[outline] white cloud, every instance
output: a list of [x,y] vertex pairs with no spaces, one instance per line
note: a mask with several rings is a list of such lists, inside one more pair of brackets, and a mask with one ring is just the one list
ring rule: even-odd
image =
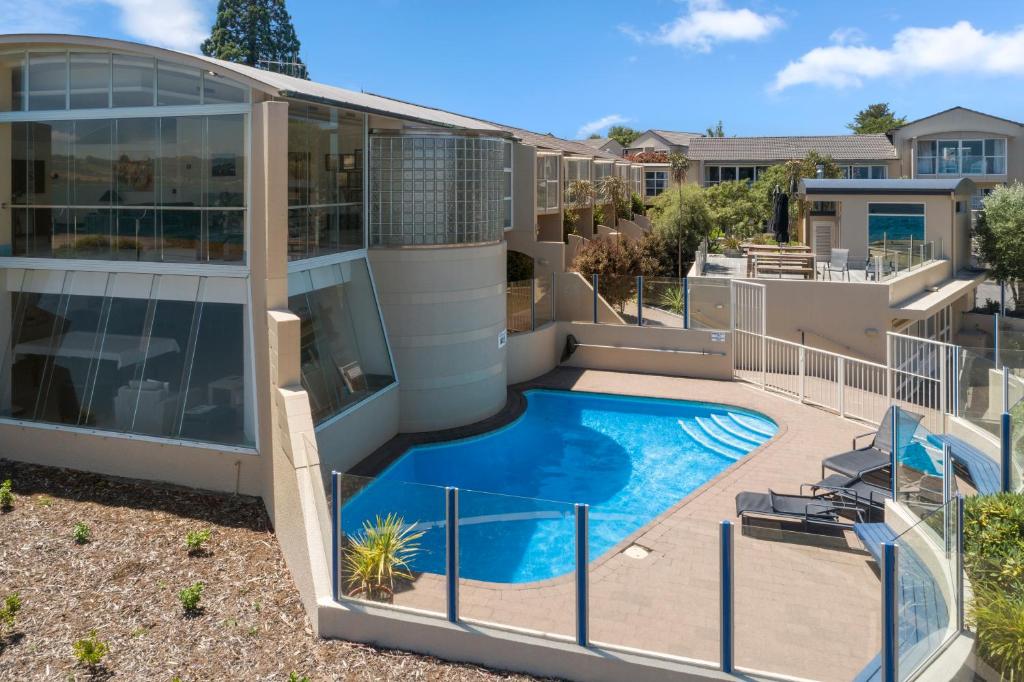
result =
[[610,114],[599,119],[583,124],[577,132],[577,138],[586,138],[593,134],[606,130],[609,126],[626,123],[629,119],[618,114]]
[[906,28],[896,34],[890,47],[884,49],[859,45],[840,44],[813,49],[778,72],[770,89],[778,91],[801,84],[813,84],[841,88],[861,86],[866,79],[896,75],[908,77],[932,73],[969,73],[993,75],[1024,75],[1024,26],[1005,32],[985,32],[974,27],[968,21],[961,21],[951,26],[939,28]]
[[757,13],[749,9],[729,9],[723,0],[690,0],[686,12],[671,22],[663,25],[653,32],[643,32],[629,26],[621,26],[619,30],[638,42],[665,45],[700,52],[710,52],[713,45],[723,42],[746,41],[758,40],[767,36],[784,25],[779,16]]
[[[207,35],[212,21],[202,0],[71,0],[51,0],[39,3],[20,0],[0,0],[0,33],[80,33],[88,24],[88,14],[99,4],[111,6],[117,11],[119,27],[126,36],[140,42],[191,52],[198,52],[199,44]],[[88,28],[89,32],[109,33],[93,27]]]
[[866,35],[861,29],[854,27],[837,28],[830,36],[830,41],[839,45],[843,45],[862,44],[866,39]]

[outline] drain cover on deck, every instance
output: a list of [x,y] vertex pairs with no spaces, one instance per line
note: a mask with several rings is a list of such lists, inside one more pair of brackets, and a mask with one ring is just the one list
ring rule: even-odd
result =
[[623,553],[628,557],[634,559],[644,559],[650,554],[650,550],[637,544],[633,544],[626,548]]

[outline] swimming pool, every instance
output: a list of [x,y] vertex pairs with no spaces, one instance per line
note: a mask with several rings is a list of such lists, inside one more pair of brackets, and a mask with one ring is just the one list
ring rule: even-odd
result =
[[574,570],[573,502],[590,504],[590,558],[594,560],[775,434],[778,426],[764,415],[734,407],[708,403],[536,389],[525,392],[527,407],[523,415],[505,427],[474,438],[413,447],[342,506],[342,526],[347,534],[357,533],[363,520],[395,513],[425,532],[414,570],[444,574],[444,486],[459,487],[460,577],[492,582],[521,583],[556,577]]

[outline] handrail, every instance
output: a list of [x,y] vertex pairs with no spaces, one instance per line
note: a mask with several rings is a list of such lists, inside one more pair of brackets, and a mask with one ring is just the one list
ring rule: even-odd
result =
[[[798,328],[797,331],[802,334],[810,334],[835,345],[850,351],[854,350],[849,346],[844,344],[816,331],[808,329]],[[823,348],[818,350],[824,350]]]
[[725,356],[726,352],[716,351],[708,351],[703,349],[699,351],[693,350],[649,348],[626,346],[621,346],[598,344],[585,344],[581,343],[576,345],[579,348],[593,348],[638,351],[648,351],[670,353],[709,356]]
[[[887,365],[882,364],[817,348],[775,337],[765,336],[765,340],[770,343],[776,342],[807,351],[831,356],[836,358],[882,369],[888,369]],[[734,330],[738,332],[761,336],[752,332],[744,332],[741,330]]]

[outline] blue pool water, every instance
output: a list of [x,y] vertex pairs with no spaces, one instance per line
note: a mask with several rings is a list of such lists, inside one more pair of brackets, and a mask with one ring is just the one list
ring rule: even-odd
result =
[[778,425],[762,415],[726,405],[548,390],[529,390],[525,413],[510,425],[475,438],[414,447],[343,505],[342,524],[347,535],[357,533],[364,520],[395,513],[425,532],[414,570],[444,574],[444,486],[459,487],[460,576],[490,582],[519,583],[552,578],[574,570],[573,502],[590,504],[590,558],[597,558],[775,434]]

